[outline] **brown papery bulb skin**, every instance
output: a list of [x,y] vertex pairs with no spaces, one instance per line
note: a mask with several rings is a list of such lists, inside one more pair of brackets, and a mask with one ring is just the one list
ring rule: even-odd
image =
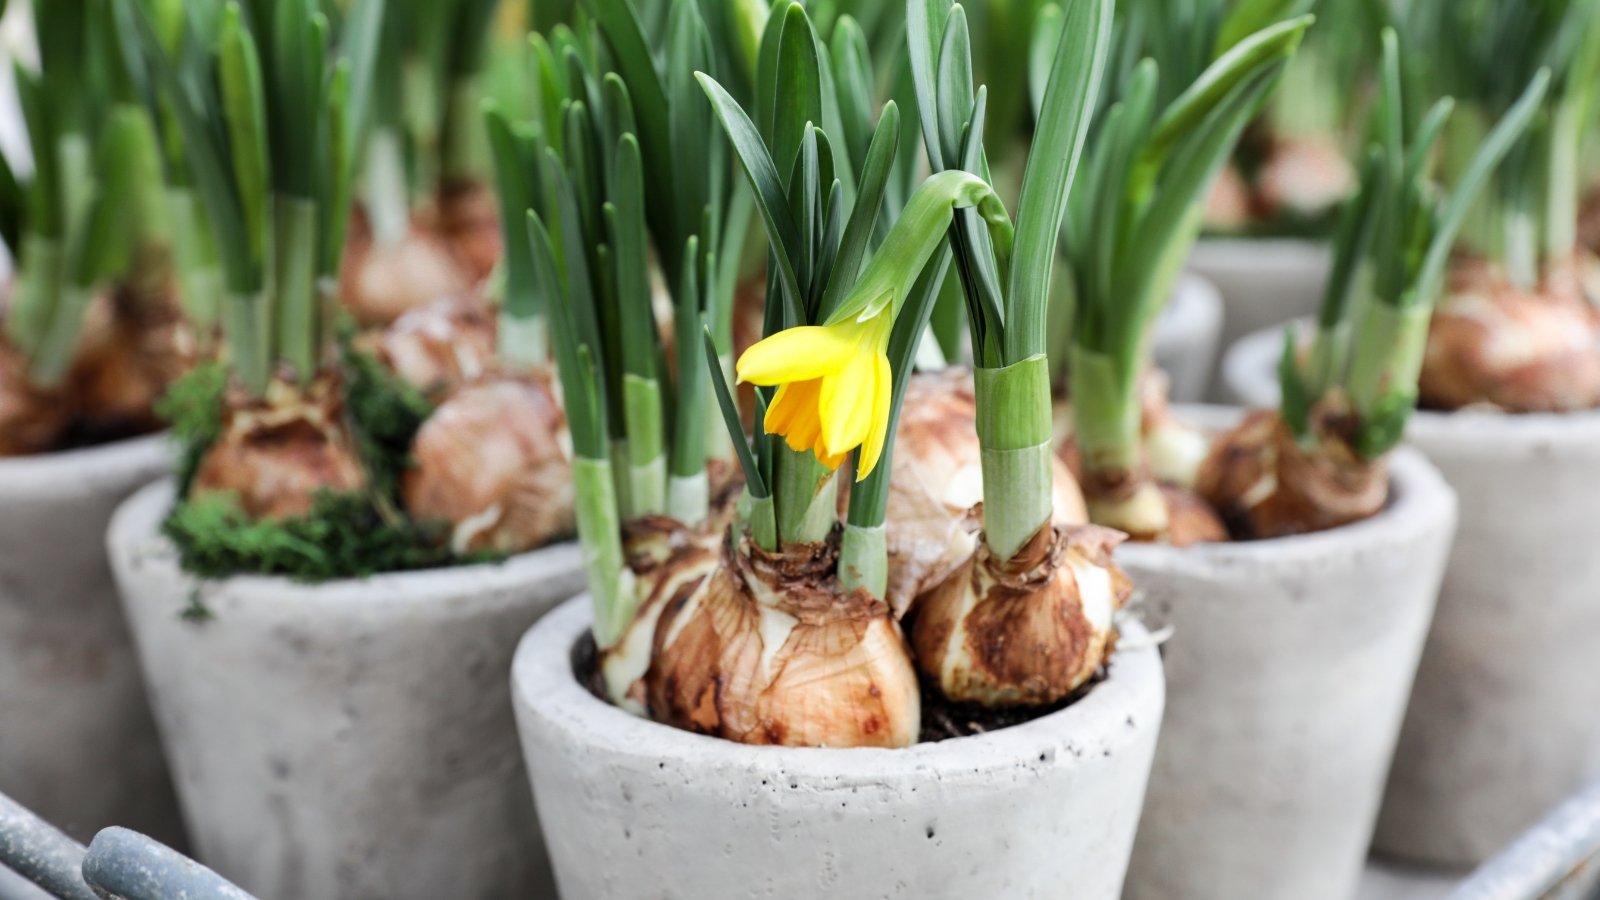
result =
[[345,254],[341,265],[339,288],[344,304],[359,325],[366,328],[386,326],[408,312],[443,298],[464,296],[471,290],[473,282],[452,253],[451,247],[424,218],[414,219],[403,239],[388,244],[375,241],[361,216],[353,214]]
[[1251,411],[1237,427],[1217,438],[1202,468],[1197,492],[1220,512],[1236,539],[1268,539],[1332,529],[1369,518],[1381,511],[1388,497],[1387,467],[1383,460],[1365,461],[1351,449],[1350,437],[1355,420],[1337,404],[1326,404],[1313,411],[1314,433],[1318,435],[1316,450],[1308,453],[1275,410]]
[[[981,522],[982,482],[982,448],[976,433],[976,405],[971,374],[962,368],[914,376],[909,384],[897,432],[888,505],[886,540],[889,556],[887,599],[896,616],[902,616],[915,598],[945,578],[972,554]],[[1053,525],[1084,524],[1087,520],[1085,502],[1078,483],[1064,462],[1053,460]]]
[[28,360],[0,333],[0,457],[23,456],[47,452],[58,448],[75,415],[75,410],[70,398],[64,392],[40,389],[28,375]]
[[508,554],[529,551],[574,531],[574,500],[570,462],[561,441],[566,420],[546,374],[533,374],[517,379],[496,379],[462,388],[434,410],[418,431],[413,444],[413,467],[405,473],[401,494],[408,513],[414,520],[445,522],[451,526],[451,548],[458,554],[485,551]]
[[292,378],[276,376],[260,398],[234,388],[226,394],[222,433],[202,458],[188,492],[191,498],[217,492],[235,495],[246,515],[257,521],[280,521],[310,515],[318,492],[351,493],[365,490],[369,483],[344,411],[341,386],[336,376],[326,371],[303,390]]
[[1252,195],[1249,186],[1235,166],[1229,165],[1222,169],[1210,188],[1205,201],[1204,222],[1207,229],[1220,232],[1235,232],[1244,230],[1250,225],[1253,213]]
[[960,569],[918,599],[912,624],[912,640],[919,669],[951,700],[992,707],[1047,706],[1063,700],[1089,680],[1105,664],[1116,642],[1115,615],[1132,593],[1132,584],[1110,556],[1125,536],[1110,529],[1089,525],[1042,528],[1011,560],[997,560],[983,544]]
[[837,565],[837,539],[772,555],[742,540],[736,546],[731,538],[723,546],[720,563],[701,589],[666,607],[657,626],[655,653],[646,678],[649,713],[664,724],[743,743],[805,747],[907,747],[917,740],[920,727],[920,689],[904,636],[886,604],[862,590],[842,593],[833,574]]
[[477,179],[461,179],[449,182],[441,190],[438,203],[440,229],[453,256],[473,283],[480,283],[490,275],[502,256],[502,237],[496,196],[487,184]]
[[365,333],[358,338],[358,346],[371,353],[404,381],[422,391],[434,402],[438,402],[463,386],[484,376],[496,362],[497,320],[493,307],[480,296],[443,298],[408,312],[384,329]]
[[1514,413],[1557,412],[1587,409],[1600,405],[1600,320],[1585,296],[1576,258],[1551,267],[1536,291],[1521,291],[1497,268],[1479,259],[1459,258],[1452,263],[1447,295],[1433,315],[1419,386],[1421,405],[1445,411],[1480,405]]
[[623,525],[624,550],[637,602],[635,615],[616,644],[600,652],[600,669],[610,697],[620,706],[638,715],[648,715],[648,692],[644,679],[653,655],[657,627],[664,609],[682,602],[701,589],[720,561],[721,531],[708,528],[691,528],[671,517],[654,515],[630,520]]
[[1589,189],[1581,207],[1579,223],[1579,241],[1593,253],[1600,254],[1600,183]]
[[200,356],[197,336],[186,320],[169,269],[160,269],[168,275],[146,285],[121,284],[110,293],[97,296],[86,314],[78,350],[68,377],[71,392],[78,398],[82,417],[91,429],[107,433],[142,433],[159,429],[163,425],[153,408],[165,391],[192,368]]
[[1327,214],[1353,193],[1357,185],[1357,173],[1345,153],[1335,141],[1326,136],[1291,136],[1275,138],[1265,162],[1256,174],[1257,216],[1270,220],[1286,214],[1302,218],[1316,218]]

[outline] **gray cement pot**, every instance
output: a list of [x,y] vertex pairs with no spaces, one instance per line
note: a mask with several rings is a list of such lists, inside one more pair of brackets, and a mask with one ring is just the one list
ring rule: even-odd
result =
[[[1429,457],[1461,495],[1461,524],[1392,772],[1375,845],[1384,854],[1437,865],[1468,867],[1489,857],[1569,795],[1600,776],[1600,554],[1594,538],[1595,511],[1600,508],[1600,412],[1559,415],[1510,415],[1466,411],[1448,414],[1420,412],[1412,418],[1406,439]],[[1263,334],[1250,337],[1230,352],[1226,368],[1232,391],[1257,402],[1274,402],[1278,390],[1273,372],[1282,335]]]
[[684,732],[630,715],[589,695],[572,674],[571,650],[589,628],[588,600],[580,597],[544,619],[521,642],[511,674],[519,727],[541,821],[552,824],[545,836],[564,900],[669,900],[971,898],[1110,900],[1119,896],[1164,703],[1160,663],[1142,628],[1130,627],[1107,679],[1074,706],[1015,728],[901,750],[820,750],[746,746]]
[[116,507],[127,495],[170,469],[170,454],[164,437],[158,435],[66,452],[0,460],[0,790],[84,842],[106,825],[126,825],[172,843],[184,840],[176,804],[101,538]]
[[1217,288],[1208,281],[1192,273],[1185,273],[1179,280],[1173,296],[1158,321],[1154,336],[1153,353],[1156,363],[1170,378],[1170,398],[1175,402],[1196,402],[1202,400],[1209,385],[1220,348],[1220,338],[1223,325],[1223,299]]
[[1405,448],[1393,454],[1391,503],[1377,517],[1332,531],[1269,541],[1189,547],[1123,545],[1116,554],[1143,594],[1145,618],[1174,628],[1163,649],[1170,698],[1125,895],[1134,900],[1234,900],[1350,900],[1360,880],[1384,784],[1448,553],[1456,512],[1454,494],[1420,454]]
[[[1319,308],[1323,288],[1331,267],[1331,251],[1325,242],[1295,239],[1206,238],[1197,243],[1188,262],[1189,269],[1210,281],[1222,293],[1224,317],[1220,346],[1226,351],[1238,339],[1261,329],[1314,313]],[[1220,376],[1212,381],[1206,399],[1225,400]]]
[[[310,586],[260,576],[200,583],[179,569],[175,549],[158,531],[173,501],[170,482],[137,493],[117,511],[108,538],[110,553],[183,807],[200,860],[264,900],[414,898],[421,900],[552,896],[517,747],[506,677],[517,638],[545,612],[581,587],[581,565],[576,545],[557,546],[489,565],[390,575]],[[201,620],[182,616],[194,598],[210,614]]]

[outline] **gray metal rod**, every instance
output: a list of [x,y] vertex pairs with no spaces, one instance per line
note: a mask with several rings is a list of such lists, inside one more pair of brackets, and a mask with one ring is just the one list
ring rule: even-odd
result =
[[1566,801],[1474,873],[1451,894],[1449,900],[1538,900],[1564,884],[1584,863],[1600,856],[1600,781]]
[[104,897],[116,897],[125,900],[256,900],[252,896],[203,865],[144,835],[119,827],[110,827],[99,832],[91,842],[82,865],[83,878]]
[[0,862],[61,900],[96,900],[96,896],[84,882],[81,871],[85,847],[4,794],[0,792]]

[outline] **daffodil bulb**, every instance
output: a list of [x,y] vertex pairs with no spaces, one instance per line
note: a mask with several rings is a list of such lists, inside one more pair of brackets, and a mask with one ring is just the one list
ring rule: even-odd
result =
[[654,658],[645,679],[650,716],[675,727],[745,743],[809,747],[907,747],[919,739],[921,694],[905,638],[886,603],[861,590],[841,592],[836,577],[837,541],[831,541],[772,554],[732,537],[721,549],[721,561],[701,589],[663,609],[656,630]]
[[611,647],[600,651],[600,667],[607,694],[615,704],[640,716],[648,715],[648,698],[644,678],[653,657],[658,626],[663,611],[670,606],[683,603],[700,590],[719,562],[722,531],[705,528],[692,528],[667,516],[644,516],[623,524],[624,551],[638,607],[632,621],[625,627],[622,637]]
[[1595,184],[1588,192],[1583,202],[1580,213],[1579,226],[1580,242],[1595,254],[1600,254],[1600,184]]
[[226,393],[222,433],[203,455],[190,488],[191,497],[221,491],[235,496],[245,514],[254,520],[285,520],[310,515],[319,492],[346,493],[364,490],[369,482],[345,413],[338,377],[329,372],[321,374],[305,390],[288,377],[276,376],[260,398],[234,389]]
[[1207,229],[1219,232],[1236,232],[1246,230],[1250,225],[1254,215],[1252,190],[1236,166],[1230,165],[1224,167],[1212,184],[1205,201],[1204,222]]
[[1600,321],[1586,296],[1575,257],[1550,267],[1535,291],[1519,290],[1499,268],[1481,260],[1461,258],[1453,262],[1448,289],[1433,316],[1418,389],[1422,406],[1448,410],[1480,405],[1512,412],[1556,412],[1592,408],[1600,404]]
[[438,215],[440,230],[453,256],[471,282],[478,283],[489,277],[502,256],[502,235],[495,193],[483,180],[473,178],[451,180],[442,187],[438,200]]
[[437,408],[420,428],[413,442],[414,465],[405,475],[401,493],[408,513],[416,521],[443,521],[450,525],[452,550],[461,555],[478,550],[518,554],[572,533],[574,526],[574,498],[568,448],[563,445],[565,420],[546,375],[532,373],[517,379],[498,379],[463,387]]
[[1168,402],[1170,381],[1166,373],[1152,368],[1145,375],[1141,384],[1142,424],[1146,456],[1153,475],[1160,482],[1189,490],[1194,487],[1200,466],[1211,444],[1204,432],[1173,415]]
[[[887,599],[897,616],[902,616],[915,598],[945,578],[973,553],[981,520],[976,508],[983,498],[981,447],[976,430],[976,406],[971,373],[960,368],[939,373],[914,375],[907,389],[898,427],[889,495],[886,540],[889,558]],[[1088,521],[1084,498],[1076,480],[1063,461],[1055,459],[1053,476],[1053,524],[1081,524]]]
[[1258,201],[1263,217],[1313,220],[1325,216],[1356,190],[1358,174],[1347,155],[1332,135],[1277,136],[1273,141],[1267,156],[1256,175]]
[[339,292],[352,316],[364,327],[386,326],[408,312],[440,299],[464,296],[471,288],[471,281],[453,256],[450,248],[437,234],[415,221],[397,241],[377,241],[366,231],[361,217],[353,215],[350,236],[341,266]]
[[39,388],[28,375],[28,360],[0,334],[0,457],[30,455],[49,451],[57,448],[72,422],[75,411],[70,399],[62,391]]
[[436,402],[466,384],[485,376],[496,360],[497,318],[491,305],[479,297],[445,297],[405,313],[383,330],[361,335],[360,346],[372,353],[403,380],[423,391]]
[[1365,519],[1381,511],[1388,495],[1387,467],[1383,460],[1363,460],[1353,451],[1351,430],[1356,422],[1334,395],[1312,411],[1315,449],[1303,447],[1276,411],[1254,410],[1236,427],[1217,439],[1202,468],[1197,492],[1218,510],[1240,539],[1266,539],[1330,529]]
[[1088,681],[1107,662],[1116,640],[1115,616],[1132,592],[1132,584],[1112,559],[1112,552],[1125,536],[1105,527],[1083,525],[1042,528],[1011,560],[997,560],[982,543],[960,568],[917,600],[912,620],[912,641],[918,667],[950,700],[994,707],[1045,706],[1061,701]]
[[68,377],[69,388],[77,398],[81,416],[93,430],[113,434],[142,433],[163,427],[153,407],[169,386],[189,371],[199,357],[198,341],[180,306],[169,267],[160,267],[154,283],[120,285],[114,290],[96,297],[85,316],[77,353]]

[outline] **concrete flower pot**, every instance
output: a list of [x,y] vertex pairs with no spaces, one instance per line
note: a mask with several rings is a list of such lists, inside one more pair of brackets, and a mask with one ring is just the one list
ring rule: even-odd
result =
[[828,897],[832,900],[955,897],[1116,899],[1135,828],[1162,711],[1163,683],[1158,656],[1139,627],[1129,627],[1108,678],[1077,704],[1019,727],[900,750],[819,750],[745,746],[677,730],[627,714],[589,694],[574,676],[571,651],[590,626],[587,600],[580,597],[545,618],[522,639],[512,671],[514,702],[536,801],[562,898],[576,900],[650,897],[654,900],[715,900]]
[[[1382,853],[1431,864],[1465,868],[1485,860],[1578,788],[1600,777],[1600,556],[1593,537],[1595,510],[1600,508],[1600,412],[1553,415],[1516,415],[1465,411],[1414,415],[1406,439],[1429,457],[1461,495],[1461,524],[1399,746],[1376,839]],[[1233,392],[1270,403],[1278,390],[1272,375],[1282,335],[1262,334],[1249,337],[1230,352],[1227,369]]]
[[157,435],[72,451],[0,460],[0,793],[6,793],[83,842],[114,823],[142,830],[168,842],[182,842],[182,826],[101,538],[116,507],[128,494],[169,470],[171,458],[165,437]]
[[1372,519],[1322,533],[1256,542],[1173,547],[1125,544],[1117,557],[1143,593],[1146,618],[1172,626],[1173,635],[1163,648],[1170,697],[1125,896],[1134,900],[1251,898],[1255,900],[1350,900],[1360,879],[1384,784],[1438,590],[1455,522],[1455,497],[1436,470],[1414,451],[1403,449],[1392,455],[1390,505]]
[[1223,319],[1223,299],[1216,286],[1193,273],[1185,273],[1179,280],[1171,301],[1162,313],[1155,331],[1153,353],[1157,365],[1168,374],[1171,383],[1170,398],[1175,402],[1197,402],[1203,399],[1210,382],[1219,351]]
[[[1224,351],[1240,338],[1261,329],[1314,313],[1319,307],[1323,289],[1332,264],[1331,248],[1324,242],[1296,239],[1207,238],[1198,242],[1188,262],[1189,269],[1213,283],[1222,295],[1224,310],[1221,345]],[[1220,392],[1222,385],[1220,375],[1212,381],[1206,398],[1219,401],[1228,399]]]
[[583,580],[577,546],[564,544],[498,563],[307,586],[261,576],[200,583],[179,568],[174,547],[158,531],[174,500],[170,482],[139,491],[116,512],[108,537],[110,553],[184,811],[201,861],[264,900],[311,898],[464,898],[549,897],[548,874],[526,794],[505,678],[517,637],[550,608],[579,589]]

